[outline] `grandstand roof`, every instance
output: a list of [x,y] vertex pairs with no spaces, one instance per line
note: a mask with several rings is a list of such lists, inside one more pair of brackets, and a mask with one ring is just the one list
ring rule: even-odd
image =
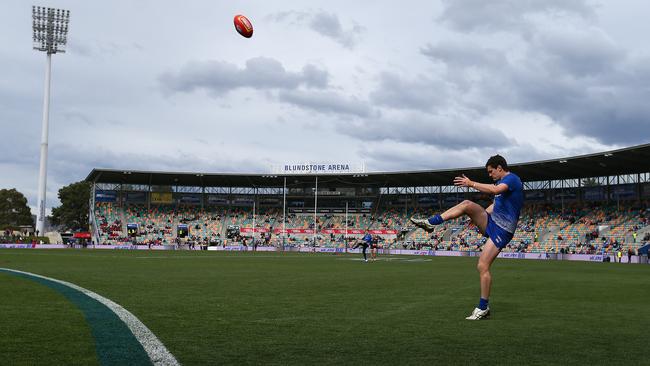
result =
[[[650,143],[627,148],[592,154],[563,158],[515,164],[510,165],[511,170],[521,177],[522,181],[538,181],[595,177],[642,173],[650,173]],[[99,183],[112,183],[174,186],[239,187],[282,187],[286,176],[269,174],[162,172],[104,169],[93,169],[87,177],[87,181]],[[377,172],[360,174],[324,175],[319,176],[319,185],[340,187],[353,186],[406,187],[417,186],[442,186],[451,185],[454,177],[463,173],[474,180],[485,181],[489,180],[484,166],[476,167],[421,171]],[[293,187],[300,186],[310,187],[314,185],[315,175],[287,175],[287,184]]]

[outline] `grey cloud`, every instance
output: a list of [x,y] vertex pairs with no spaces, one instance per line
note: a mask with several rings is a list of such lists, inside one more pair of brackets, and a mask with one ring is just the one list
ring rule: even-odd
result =
[[95,58],[114,57],[120,54],[130,51],[136,51],[140,52],[144,51],[144,47],[140,44],[136,42],[129,43],[101,42],[75,37],[74,41],[69,42],[67,46],[67,52],[73,54],[90,58]]
[[84,179],[93,168],[136,170],[154,171],[207,172],[213,171],[218,172],[242,172],[244,166],[248,173],[252,170],[260,172],[268,168],[263,162],[250,159],[233,159],[209,160],[202,157],[184,153],[166,154],[153,154],[126,152],[116,152],[104,149],[88,149],[64,144],[52,148],[49,169],[50,176],[57,181],[67,181]]
[[409,144],[396,144],[378,142],[370,145],[364,145],[359,148],[359,155],[363,156],[367,159],[366,164],[370,171],[381,171],[388,172],[422,170],[426,170],[475,166],[481,164],[475,159],[477,154],[473,152],[454,150],[441,150],[426,146],[421,146]]
[[587,41],[583,38],[567,38],[562,41],[552,42],[542,38],[530,46],[531,52],[525,64],[513,65],[499,76],[508,82],[512,98],[501,102],[512,103],[514,108],[531,111],[539,111],[551,117],[562,125],[570,135],[576,134],[593,137],[606,144],[645,142],[650,134],[650,123],[641,122],[650,120],[650,105],[646,102],[650,96],[647,86],[628,83],[631,72],[638,79],[650,80],[650,69],[628,69],[625,52],[614,52],[615,48],[607,41],[597,42],[596,36]]
[[[489,157],[496,154],[503,155],[510,164],[522,163],[577,155],[595,152],[585,147],[561,147],[562,152],[553,154],[547,151],[543,151],[531,144],[512,144],[501,146],[479,148],[473,146],[466,149],[462,149],[455,147],[435,147],[427,145],[386,142],[374,142],[376,143],[361,145],[358,154],[367,158],[366,164],[370,171],[402,171],[432,169],[448,169],[483,166]],[[469,178],[488,181],[487,175],[482,177],[478,176]]]
[[329,73],[312,65],[306,65],[301,72],[288,72],[281,63],[275,59],[263,57],[257,57],[247,61],[245,67],[241,69],[231,63],[220,61],[191,62],[182,67],[178,72],[168,72],[159,76],[159,81],[167,91],[178,92],[189,92],[199,89],[204,89],[216,95],[221,95],[233,90],[240,88],[271,89],[294,89],[302,85],[309,87],[322,88],[327,86],[329,79]]
[[327,88],[329,81],[329,74],[325,69],[320,69],[313,65],[305,65],[302,70],[306,85],[315,88]]
[[594,18],[594,11],[586,0],[494,0],[490,1],[474,0],[442,0],[444,10],[438,19],[449,25],[452,29],[463,32],[494,31],[509,31],[514,30],[526,32],[531,26],[530,17],[536,15],[556,15],[566,14],[583,18]]
[[309,92],[301,91],[281,91],[278,96],[279,100],[296,106],[321,113],[343,115],[365,118],[371,117],[377,115],[377,112],[372,109],[368,104],[353,97],[344,97],[338,94],[328,91],[313,91]]
[[359,39],[359,35],[365,31],[365,28],[355,23],[346,28],[342,25],[337,14],[325,12],[321,10],[316,12],[293,11],[289,11],[272,14],[266,18],[276,22],[287,23],[294,25],[300,25],[305,26],[324,37],[328,38],[334,41],[344,47],[351,49],[355,47]]
[[[223,172],[258,173],[267,171],[270,163],[262,159],[252,158],[221,157],[217,160],[181,153],[173,154],[142,154],[130,152],[116,152],[102,148],[88,148],[65,144],[57,144],[50,147],[48,162],[48,172],[47,197],[48,207],[59,205],[56,192],[63,186],[86,178],[93,168],[133,170],[155,171],[198,172]],[[39,163],[38,158],[38,146],[33,143],[20,150],[12,149],[0,150],[0,165],[18,165],[21,169],[33,170],[35,179],[37,176]],[[37,202],[36,189],[21,188],[22,193],[26,194],[30,203]],[[20,144],[14,142],[14,147]],[[33,181],[34,188],[37,182]]]
[[431,111],[440,106],[444,105],[448,100],[448,95],[447,86],[444,82],[430,79],[425,76],[421,76],[414,80],[404,80],[398,75],[392,73],[384,72],[379,75],[380,82],[378,88],[370,94],[371,100],[379,105],[399,109],[409,109],[425,111]]
[[[556,151],[553,152],[549,151],[539,150],[536,146],[526,143],[518,143],[520,144],[506,146],[493,152],[486,153],[485,160],[489,156],[497,154],[504,156],[509,164],[523,163],[542,160],[546,160],[552,158],[558,158],[578,155],[593,152],[590,150],[585,150],[584,147],[562,146],[556,146]],[[557,153],[558,149],[562,151],[562,153]]]
[[38,148],[39,140],[28,143],[24,141],[19,141],[15,138],[3,142],[0,146],[0,164],[9,164],[22,166],[26,166],[30,165],[34,167],[38,168],[39,161]]
[[311,29],[320,34],[333,40],[347,48],[353,48],[357,41],[357,35],[364,30],[361,26],[355,24],[349,29],[343,29],[338,17],[336,14],[323,12],[320,12],[313,15],[309,25]]
[[[582,136],[591,137],[604,144],[633,144],[646,142],[650,132],[650,123],[641,122],[650,120],[650,106],[647,102],[650,93],[646,83],[637,80],[650,81],[650,69],[646,66],[649,60],[633,59],[596,26],[567,28],[534,29],[528,38],[515,49],[504,49],[488,43],[480,46],[474,43],[466,43],[468,49],[459,51],[446,45],[428,46],[422,49],[421,53],[435,62],[443,61],[447,67],[445,80],[451,84],[452,98],[476,113],[486,113],[497,108],[544,114],[563,127],[567,136]],[[476,60],[477,67],[465,68],[473,62],[466,59]]]
[[434,61],[442,62],[451,67],[461,68],[468,67],[493,67],[502,64],[506,61],[503,53],[493,49],[486,48],[469,41],[458,42],[445,41],[435,45],[428,44],[420,50],[420,53]]
[[503,146],[516,143],[507,138],[502,132],[489,126],[482,126],[465,119],[461,116],[449,116],[414,114],[399,118],[368,121],[367,120],[351,125],[339,125],[338,132],[367,141],[394,141],[404,143],[415,143],[449,149],[466,149],[472,147],[483,148]]
[[65,122],[66,123],[72,122],[73,123],[81,122],[82,123],[89,126],[94,126],[98,124],[93,120],[86,114],[76,110],[64,110],[61,115]]
[[282,23],[284,22],[295,25],[300,24],[311,17],[311,15],[304,11],[285,11],[281,12],[275,13],[266,16],[266,19],[276,22]]
[[551,115],[560,120],[563,125],[571,134],[575,133],[593,137],[606,144],[627,143],[642,143],[647,142],[650,135],[650,107],[647,102],[650,98],[650,90],[639,91],[623,91],[612,95],[608,93],[601,93],[595,92],[587,93],[570,108],[546,111]]
[[[587,32],[547,32],[539,34],[533,42],[532,52],[538,57],[547,62],[547,69],[554,69],[563,70],[574,76],[579,77],[615,72],[614,67],[624,59],[625,51],[616,47],[613,41],[597,29]],[[538,51],[542,49],[543,53]]]

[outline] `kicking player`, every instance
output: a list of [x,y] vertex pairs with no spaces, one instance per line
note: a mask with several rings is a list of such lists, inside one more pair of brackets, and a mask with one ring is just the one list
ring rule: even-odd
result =
[[368,230],[366,229],[364,237],[361,240],[357,241],[356,245],[351,248],[355,249],[361,246],[364,259],[365,262],[368,262],[367,255],[366,250],[367,252],[367,248],[371,245],[372,241],[372,237]]
[[434,230],[435,225],[441,224],[445,221],[459,217],[463,215],[468,215],[472,221],[479,229],[482,234],[488,237],[478,261],[477,267],[480,277],[481,296],[478,305],[466,319],[471,320],[483,319],[489,316],[490,310],[488,301],[490,293],[491,281],[490,266],[503,248],[510,242],[516,229],[523,203],[523,186],[520,178],[509,170],[506,160],[501,155],[496,155],[489,158],[486,164],[487,173],[496,184],[477,183],[464,176],[454,178],[455,186],[471,187],[481,192],[494,195],[494,202],[486,209],[471,201],[466,200],[444,212],[433,216],[427,219],[419,219],[411,218],[411,222],[429,232]]

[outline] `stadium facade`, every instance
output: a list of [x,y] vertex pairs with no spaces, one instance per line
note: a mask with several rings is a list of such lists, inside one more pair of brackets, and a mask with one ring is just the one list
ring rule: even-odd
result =
[[[373,215],[386,211],[397,212],[404,218],[415,212],[429,212],[451,206],[465,199],[487,202],[490,198],[472,190],[451,185],[454,177],[464,174],[478,181],[489,182],[484,166],[438,170],[341,174],[254,174],[162,172],[104,169],[93,169],[85,180],[92,183],[91,210],[94,237],[97,243],[102,243],[96,208],[103,203],[122,208],[136,206],[150,211],[154,207],[188,207],[202,212],[216,208],[254,214],[252,218],[270,210],[276,211],[275,233],[287,233],[286,216],[299,215],[309,222],[309,215],[313,216],[312,225],[305,226],[312,230],[295,232],[299,234],[339,234],[340,231],[326,230],[318,224],[322,215]],[[599,203],[626,207],[631,202],[645,202],[650,199],[650,144],[592,154],[509,165],[511,170],[522,178],[527,204],[553,204],[562,209],[582,204]],[[395,236],[407,231],[405,220],[397,220],[384,234]],[[251,233],[257,232],[257,225],[253,221]],[[348,229],[348,220],[346,216],[346,234]],[[175,228],[178,222],[170,222]],[[225,225],[218,230],[226,230]]]
[[[461,188],[450,185],[454,177],[463,174],[480,181],[490,181],[483,166],[440,170],[364,173],[320,176],[316,174],[302,175],[290,175],[166,172],[157,172],[105,169],[93,169],[85,180],[93,184],[93,201],[108,201],[124,204],[132,203],[151,204],[237,205],[246,206],[257,202],[262,206],[282,206],[282,202],[268,198],[286,196],[288,208],[301,207],[313,212],[315,204],[312,198],[318,196],[318,211],[344,207],[346,201],[350,208],[361,212],[368,211],[380,198],[394,204],[396,200],[412,207],[442,207],[466,197],[478,195],[467,188]],[[597,201],[640,200],[650,198],[650,144],[594,154],[510,165],[511,170],[521,177],[524,184],[527,202],[536,201],[560,202],[565,201]],[[318,191],[314,190],[318,179]]]

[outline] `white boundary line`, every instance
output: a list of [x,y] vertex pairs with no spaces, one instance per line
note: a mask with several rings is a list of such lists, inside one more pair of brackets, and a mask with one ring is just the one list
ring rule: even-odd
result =
[[105,305],[117,315],[127,326],[143,347],[154,365],[167,366],[176,366],[180,364],[161,342],[138,318],[118,304],[104,297],[84,288],[68,282],[47,277],[32,273],[6,268],[0,268],[3,270],[40,278],[58,283],[74,289],[81,292]]

